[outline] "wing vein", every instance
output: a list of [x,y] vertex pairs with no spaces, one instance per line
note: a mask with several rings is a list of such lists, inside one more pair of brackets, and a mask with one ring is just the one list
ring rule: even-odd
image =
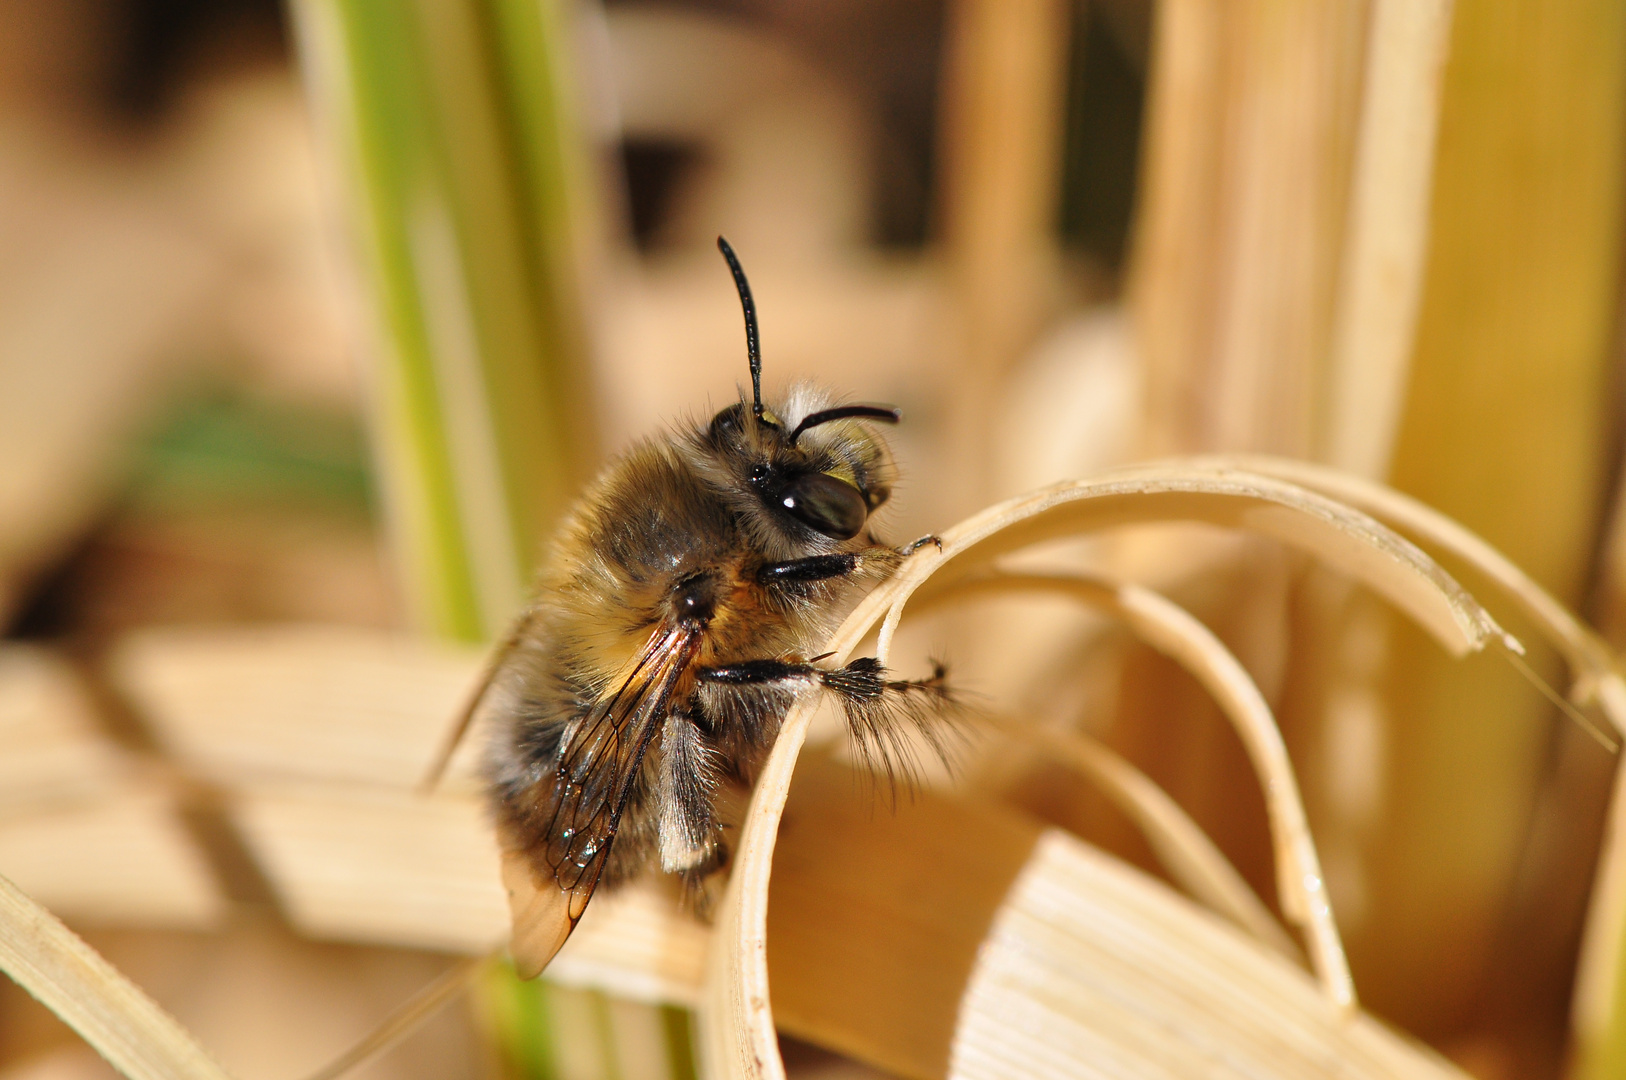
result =
[[687,671],[700,644],[700,631],[666,627],[653,634],[618,687],[563,745],[554,778],[553,808],[545,834],[548,839],[547,859],[559,888],[569,894],[569,918],[574,925],[598,884],[654,735],[660,730],[679,679]]

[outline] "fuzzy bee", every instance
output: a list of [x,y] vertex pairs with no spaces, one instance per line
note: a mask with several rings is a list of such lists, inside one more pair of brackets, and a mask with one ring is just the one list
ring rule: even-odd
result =
[[889,451],[869,425],[899,421],[896,408],[834,404],[815,388],[799,387],[770,409],[762,401],[757,323],[749,284],[731,247],[719,237],[744,310],[753,399],[722,408],[711,420],[645,440],[608,467],[575,506],[554,544],[535,597],[494,662],[487,686],[501,691],[486,765],[514,925],[511,950],[522,976],[540,973],[568,937],[598,887],[614,887],[654,863],[694,885],[727,862],[718,797],[750,784],[792,703],[807,693],[828,693],[840,701],[859,752],[888,770],[896,766],[902,730],[918,726],[933,740],[931,717],[950,704],[940,667],[928,681],[892,680],[874,658],[831,669],[808,655],[866,586],[882,580],[932,536],[900,549],[876,540],[869,519],[887,501],[894,474]]

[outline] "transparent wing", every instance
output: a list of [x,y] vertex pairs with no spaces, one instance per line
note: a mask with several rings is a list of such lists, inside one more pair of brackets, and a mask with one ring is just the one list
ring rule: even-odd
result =
[[515,923],[511,947],[522,976],[539,972],[565,940],[584,911],[599,880],[649,746],[667,717],[675,686],[690,664],[700,643],[699,630],[661,628],[653,634],[615,690],[604,698],[567,736],[554,774],[544,860],[553,870],[555,883],[535,883],[530,859],[520,852],[505,857],[504,875]]

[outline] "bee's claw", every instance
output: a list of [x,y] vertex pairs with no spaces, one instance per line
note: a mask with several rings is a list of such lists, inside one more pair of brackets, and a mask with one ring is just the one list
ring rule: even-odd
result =
[[926,534],[900,549],[900,553],[906,556],[911,555],[920,549],[928,545],[934,545],[940,554],[943,550],[943,544],[938,536],[931,534]]

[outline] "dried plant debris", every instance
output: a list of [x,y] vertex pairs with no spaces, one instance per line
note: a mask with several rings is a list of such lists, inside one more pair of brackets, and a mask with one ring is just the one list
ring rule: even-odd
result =
[[[788,855],[784,873],[817,891],[820,862],[806,857],[822,815],[799,813],[800,832],[778,830],[812,709],[794,709],[761,773],[713,932],[693,926],[694,973],[676,976],[667,935],[616,937],[617,905],[604,905],[601,930],[616,941],[619,990],[698,1001],[704,1075],[737,1079],[784,1076],[777,1050],[777,1028],[814,1034],[902,1075],[1013,1076],[1077,1066],[1076,1058],[1173,1066],[1196,1045],[1223,1036],[1224,1052],[1268,1075],[1300,1075],[1307,1062],[1335,1062],[1351,1075],[1452,1076],[1450,1066],[1360,1013],[1291,770],[1269,707],[1238,661],[1190,614],[1145,587],[1077,573],[1015,573],[999,560],[1035,543],[1137,522],[1198,521],[1264,533],[1345,571],[1401,608],[1453,655],[1519,644],[1427,554],[1379,520],[1456,554],[1478,550],[1453,525],[1380,489],[1283,462],[1202,461],[1125,469],[1094,481],[1060,484],[988,509],[941,534],[943,549],[924,548],[863,600],[825,646],[838,666],[873,632],[884,663],[904,614],[988,592],[1056,592],[1100,609],[1192,672],[1236,726],[1265,789],[1277,854],[1279,896],[1288,920],[1303,932],[1304,953],[1190,820],[1144,776],[1097,744],[1009,721],[998,725],[1004,737],[1022,740],[1093,780],[1141,826],[1176,882],[1211,912],[1054,829],[1017,821],[990,800],[926,792],[876,844],[903,843],[894,856],[877,847],[875,876],[835,911],[780,900],[778,918],[829,919],[815,934],[779,933],[774,988],[769,986],[768,900],[777,842]],[[9,887],[0,894],[0,956],[6,969],[129,1076],[224,1076],[173,1023],[43,910]],[[794,954],[833,928],[848,936],[841,951],[883,961],[912,942],[958,941],[965,947],[916,968],[949,973],[930,1031],[889,1019],[910,1001],[870,1001],[875,983],[856,977],[832,995],[817,962]],[[1603,700],[1618,681],[1584,629],[1491,552],[1473,563],[1516,599]],[[1001,851],[995,876],[972,888],[958,830],[981,833]],[[263,774],[235,777],[232,747],[210,752],[212,779],[250,804]],[[910,867],[947,884],[923,907],[919,891],[886,879],[887,867]],[[1103,994],[1139,1009],[1137,1025],[1067,1004]],[[1037,1018],[1021,1047],[1012,1046],[1011,1009]],[[908,840],[914,819],[934,821],[931,844]],[[569,970],[571,981],[594,986],[593,965],[585,961]],[[637,980],[639,942],[648,940],[650,979]],[[401,797],[409,797],[411,770],[400,770]],[[422,754],[429,757],[435,733],[425,725]],[[907,982],[911,960],[890,958]],[[1251,1021],[1214,1025],[1239,1010]],[[292,752],[279,768],[298,768]]]
[[227,1080],[228,1076],[178,1023],[51,914],[0,877],[0,968],[74,1029],[111,1064],[131,1080]]
[[[1320,986],[1273,949],[1268,935],[1245,946],[1284,997],[1275,999],[1237,975],[1226,942],[1245,940],[1219,920],[1197,919],[1167,969],[1143,968],[1103,950],[1072,953],[1079,962],[1111,961],[1100,970],[1063,972],[1072,987],[1112,980],[1130,997],[1168,1005],[1167,1015],[1151,1021],[1165,1035],[1136,1051],[1118,1022],[1071,1014],[1048,1030],[1079,1054],[1108,1049],[1130,1061],[1169,1066],[1183,1033],[1200,1043],[1206,1036],[1175,1017],[1179,1007],[1217,1016],[1247,999],[1274,1022],[1226,1047],[1266,1075],[1301,1075],[1305,1060],[1336,1061],[1353,1075],[1459,1076],[1448,1064],[1360,1015],[1281,737],[1260,694],[1230,655],[1191,617],[1149,591],[1100,581],[1001,581],[991,574],[999,557],[1039,542],[1125,524],[1185,520],[1249,529],[1305,550],[1374,589],[1424,627],[1448,652],[1459,657],[1494,643],[1515,652],[1523,650],[1470,595],[1418,547],[1365,513],[1288,481],[1218,463],[1140,466],[1097,480],[1059,484],[991,508],[942,533],[942,551],[925,550],[867,597],[826,645],[838,665],[878,626],[878,653],[884,663],[907,604],[943,598],[956,588],[1055,586],[1092,593],[1156,647],[1181,659],[1226,706],[1262,776],[1276,841],[1282,903],[1290,919],[1304,927]],[[781,817],[812,711],[803,706],[790,715],[760,776],[715,934],[701,1015],[701,1044],[708,1075],[738,1080],[784,1076],[777,1054],[767,963],[768,888]],[[1010,1055],[1009,1026],[984,1008],[1010,999],[978,992],[980,972],[960,1006],[951,1075],[1032,1076],[1038,1052],[1050,1068],[1063,1068],[1061,1046]],[[1088,875],[1048,871],[1038,859],[1010,903],[1031,892],[1048,914],[1016,952],[1068,963],[1039,938],[1090,939],[1105,896],[1076,893]],[[1131,938],[1161,942],[1192,912],[1187,906],[1165,922],[1125,886],[1115,916]],[[1056,986],[1022,985],[1014,969],[994,978],[1026,1004],[1049,999]],[[995,942],[1017,916],[1009,906],[996,919]]]

